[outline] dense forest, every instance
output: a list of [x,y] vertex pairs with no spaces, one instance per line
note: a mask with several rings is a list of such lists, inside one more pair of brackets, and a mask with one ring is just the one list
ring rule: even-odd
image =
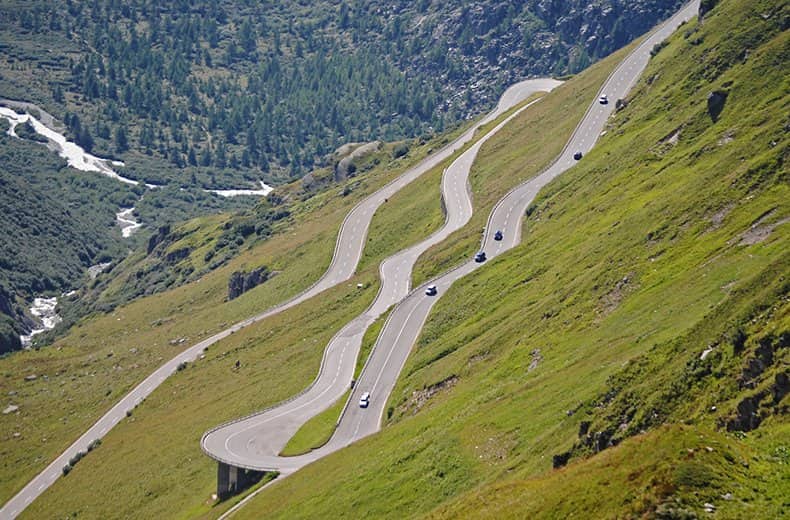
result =
[[[151,168],[140,168],[131,151],[166,161],[174,172],[200,167],[238,172],[235,178],[251,180],[253,171],[271,182],[297,177],[324,163],[331,152],[343,142],[377,139],[390,140],[439,131],[490,105],[505,85],[528,75],[573,73],[632,39],[675,8],[679,1],[526,1],[438,2],[366,1],[270,2],[200,0],[171,2],[99,0],[84,2],[7,2],[0,9],[2,44],[0,93],[10,97],[30,96],[63,117],[74,139],[88,149],[95,147],[108,154],[123,155],[140,177],[150,173]],[[213,179],[198,179],[208,186]]]

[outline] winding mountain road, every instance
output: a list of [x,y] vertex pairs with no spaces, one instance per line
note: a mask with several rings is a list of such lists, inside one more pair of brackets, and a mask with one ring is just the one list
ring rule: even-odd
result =
[[[438,298],[424,296],[423,285],[409,292],[412,267],[420,254],[471,219],[472,208],[466,178],[481,144],[503,126],[504,121],[456,160],[444,173],[442,191],[447,211],[445,226],[426,240],[385,260],[380,267],[382,282],[379,294],[369,309],[344,327],[330,342],[325,351],[319,376],[308,389],[291,400],[261,413],[215,428],[204,435],[200,445],[214,459],[239,467],[261,470],[275,470],[286,476],[309,463],[379,430],[387,399],[430,311]],[[124,397],[69,448],[0,509],[0,518],[14,518],[62,474],[61,469],[78,451],[85,451],[92,440],[102,437],[134,407],[152,392],[185,361],[192,361],[208,346],[251,324],[294,306],[351,277],[360,259],[371,219],[377,208],[400,189],[451,155],[473,137],[478,126],[490,122],[536,90],[551,90],[557,83],[551,80],[531,80],[511,87],[502,97],[497,108],[476,126],[442,149],[359,203],[347,216],[341,227],[331,264],[325,274],[311,287],[291,300],[239,323],[189,348],[160,367]],[[579,151],[585,153],[593,147],[614,107],[612,103],[600,106],[595,99],[558,159],[538,176],[509,192],[491,212],[482,247],[492,258],[519,244],[522,215],[540,189],[574,164],[573,153]],[[329,406],[346,391],[351,380],[362,335],[372,321],[392,305],[396,305],[382,330],[332,438],[324,447],[302,456],[284,458],[276,455],[304,421]],[[626,95],[646,65],[653,45],[664,40],[684,21],[696,15],[700,0],[693,0],[655,30],[608,78],[602,90],[613,101]],[[432,281],[439,288],[439,297],[458,279],[484,264],[469,261]],[[361,394],[368,391],[372,395],[369,408],[355,406]],[[495,229],[503,230],[504,240],[494,241],[492,235]]]
[[[401,189],[452,155],[475,137],[478,128],[496,119],[505,112],[536,92],[551,89],[557,82],[548,79],[522,81],[506,90],[495,109],[463,134],[357,204],[346,216],[339,232],[330,266],[317,282],[303,292],[285,302],[242,321],[188,348],[158,368],[126,395],[70,446],[0,509],[0,518],[15,518],[62,475],[62,469],[78,452],[86,452],[91,441],[101,438],[124,418],[126,414],[153,392],[166,378],[175,373],[181,363],[194,361],[206,348],[245,327],[295,306],[352,277],[360,260],[371,220],[378,207]],[[346,371],[336,375],[339,381],[342,376],[346,390],[351,377],[348,366],[353,370],[356,357],[342,347],[337,363]],[[371,321],[361,317],[344,328],[342,333],[351,338],[362,335]],[[407,291],[390,292],[381,290],[379,302],[389,301],[384,310],[408,293],[408,275],[404,273]],[[335,400],[322,393],[319,401],[313,403],[317,408],[305,407],[300,409],[307,418],[330,405]],[[333,358],[337,349],[326,348],[324,365]],[[299,405],[291,401],[292,408]]]
[[[425,285],[436,284],[439,297],[457,280],[485,264],[469,261],[408,293],[412,267],[420,254],[471,219],[472,207],[465,180],[481,144],[509,121],[504,121],[455,161],[444,173],[442,192],[448,212],[445,226],[426,240],[385,260],[380,267],[383,290],[368,310],[344,327],[330,342],[318,378],[310,390],[292,401],[263,412],[218,427],[206,433],[201,442],[204,451],[214,459],[234,466],[257,470],[275,470],[287,475],[312,462],[379,430],[387,400],[429,313],[438,298],[424,295]],[[700,2],[694,0],[657,28],[619,65],[606,81],[598,95],[606,93],[613,103],[601,104],[596,97],[558,158],[538,176],[514,188],[500,200],[491,212],[482,245],[490,259],[514,247],[520,242],[522,218],[527,208],[542,187],[575,164],[574,152],[586,153],[593,147],[615,107],[614,100],[624,98],[646,66],[653,46],[667,38],[680,24],[696,15]],[[309,416],[327,407],[348,389],[362,335],[371,322],[402,294],[401,298],[389,316],[351,395],[334,434],[326,445],[305,455],[290,457],[277,456],[290,437]],[[356,404],[364,391],[371,394],[369,407],[361,408]],[[494,240],[493,235],[498,228],[504,235],[501,241]]]
[[[437,244],[462,227],[471,219],[473,209],[468,186],[468,175],[475,157],[483,143],[531,104],[527,104],[506,118],[457,158],[444,172],[442,182],[442,194],[446,208],[445,225],[427,239],[386,259],[380,266],[381,287],[374,301],[366,311],[343,327],[330,341],[325,351],[318,377],[307,390],[293,399],[272,408],[212,429],[203,436],[201,444],[206,453],[217,460],[234,466],[260,470],[276,470],[282,473],[296,469],[326,453],[324,449],[314,451],[304,456],[284,458],[277,456],[302,424],[328,407],[345,394],[350,385],[365,331],[385,311],[409,294],[412,267],[420,255],[430,247]],[[548,91],[559,85],[559,80],[541,79],[520,84],[524,95],[529,91]],[[527,96],[511,97],[514,103]]]

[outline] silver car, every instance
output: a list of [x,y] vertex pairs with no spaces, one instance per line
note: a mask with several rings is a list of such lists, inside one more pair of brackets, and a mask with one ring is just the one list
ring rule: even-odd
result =
[[362,408],[366,408],[369,406],[370,398],[370,393],[368,392],[364,392],[360,398],[359,402],[359,406]]

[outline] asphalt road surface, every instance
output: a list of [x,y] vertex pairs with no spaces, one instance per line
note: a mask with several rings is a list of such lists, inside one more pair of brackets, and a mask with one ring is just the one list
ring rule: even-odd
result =
[[[446,226],[425,241],[386,260],[381,266],[382,290],[370,309],[344,327],[327,346],[319,375],[307,391],[274,408],[211,430],[202,439],[202,447],[212,458],[250,469],[275,470],[287,475],[309,463],[379,430],[387,399],[433,305],[454,281],[482,265],[470,261],[430,282],[438,286],[438,297],[426,297],[422,286],[409,292],[411,271],[418,254],[443,239],[442,233],[463,226],[471,216],[472,209],[466,182],[466,176],[480,143],[468,149],[445,173],[442,184],[447,210]],[[62,474],[61,469],[75,453],[86,450],[91,441],[104,435],[178,367],[181,362],[194,360],[205,348],[244,327],[298,304],[351,277],[359,261],[373,214],[384,201],[410,182],[451,155],[474,136],[477,126],[358,204],[347,216],[341,228],[330,267],[318,282],[301,294],[278,306],[239,323],[189,348],[163,365],[125,396],[69,448],[0,509],[0,518],[14,518]],[[693,0],[649,36],[610,76],[599,94],[606,93],[611,103],[602,106],[595,99],[559,158],[540,175],[509,192],[495,207],[490,216],[482,246],[490,259],[519,244],[522,215],[541,187],[575,164],[573,154],[578,151],[586,154],[596,142],[618,98],[624,98],[646,65],[653,45],[667,38],[681,23],[697,14],[700,0]],[[334,435],[324,447],[302,456],[284,458],[276,455],[303,422],[332,404],[349,386],[362,336],[375,317],[396,302],[354,390]],[[533,80],[511,87],[502,97],[499,106],[479,124],[489,122],[536,90],[551,90],[552,82],[540,84]],[[370,407],[362,409],[357,405],[361,392],[371,392]],[[495,229],[503,230],[503,241],[494,241],[492,236]],[[500,125],[486,136],[493,135]]]
[[[155,390],[164,380],[175,372],[180,363],[194,361],[206,348],[245,327],[297,305],[350,278],[354,273],[361,257],[371,219],[378,207],[404,187],[452,155],[474,137],[479,127],[493,120],[537,91],[556,84],[553,80],[528,80],[513,85],[503,94],[497,107],[479,122],[456,139],[357,204],[346,216],[339,232],[330,266],[318,281],[302,293],[279,305],[238,323],[188,348],[161,366],[126,395],[77,440],[0,509],[0,519],[15,518],[34,500],[62,475],[62,469],[72,457],[81,451],[85,452],[92,441],[101,438],[126,416],[126,412],[132,409]],[[334,362],[345,371],[336,373],[338,380],[344,379],[346,389],[355,363],[355,356],[344,347],[335,347],[337,336],[324,355],[324,364]],[[342,329],[349,339],[360,337],[367,325],[359,332],[358,327],[373,320],[361,317]],[[337,398],[323,393],[318,411],[330,405]],[[316,407],[304,407],[296,417],[309,417],[315,414]],[[387,307],[404,296],[408,290],[392,301]],[[274,430],[272,439],[284,434]],[[393,298],[395,293],[386,292],[385,297]],[[291,401],[292,412],[299,405]],[[261,445],[270,445],[268,441],[260,440]],[[328,382],[319,377],[321,385]],[[289,418],[285,423],[290,424],[293,419]],[[311,388],[318,387],[318,381]]]
[[[455,161],[445,173],[442,188],[448,213],[444,228],[419,244],[405,250],[384,261],[381,268],[384,289],[368,311],[351,322],[331,341],[319,377],[309,392],[290,402],[264,412],[220,426],[206,433],[202,440],[202,448],[211,457],[239,467],[261,470],[278,470],[283,476],[292,473],[305,465],[379,430],[387,400],[433,305],[455,281],[486,264],[471,260],[413,290],[404,299],[401,295],[408,290],[412,267],[419,254],[468,221],[471,216],[472,208],[466,186],[466,176],[482,142],[497,131],[504,122]],[[491,259],[517,245],[520,240],[522,218],[528,206],[542,187],[575,164],[574,154],[581,151],[584,156],[594,146],[615,106],[616,99],[625,97],[647,64],[652,47],[669,36],[681,23],[697,14],[699,2],[695,0],[683,8],[656,30],[618,66],[605,83],[562,152],[553,164],[536,177],[516,187],[498,202],[491,213],[481,247]],[[305,455],[279,458],[277,454],[308,416],[326,408],[346,390],[353,373],[355,358],[362,335],[373,319],[395,301],[399,301],[386,322],[344,411],[334,435],[326,445]],[[370,406],[359,408],[358,401],[363,392],[371,392]],[[438,287],[438,296],[425,296],[424,289],[430,283]],[[502,230],[503,238],[500,242],[493,239],[494,230]],[[605,93],[611,102],[599,104],[598,97]],[[293,422],[288,419],[312,410]]]
[[[449,288],[453,282],[486,264],[476,262],[471,258],[475,251],[470,251],[470,260],[434,280],[427,282],[413,291],[393,309],[375,344],[369,360],[350,398],[350,405],[346,410],[334,435],[321,454],[335,450],[378,431],[388,398],[433,305]],[[581,151],[584,157],[592,148],[603,130],[605,123],[614,110],[616,99],[624,99],[648,63],[653,46],[669,37],[681,23],[690,19],[698,13],[699,1],[695,0],[685,6],[658,28],[616,68],[604,84],[558,158],[554,163],[536,177],[514,188],[496,204],[489,217],[480,251],[485,251],[489,261],[520,243],[522,220],[528,206],[545,185],[575,164],[574,154]],[[360,408],[357,403],[362,392],[371,392],[370,407]],[[426,296],[424,290],[430,284],[437,285],[438,296]],[[500,241],[494,240],[495,230],[501,230],[504,238]],[[597,99],[605,93],[610,102],[602,105]]]
[[[442,196],[445,202],[446,213],[444,226],[425,240],[386,259],[380,266],[381,287],[374,301],[366,311],[343,327],[330,341],[325,350],[319,374],[308,389],[291,400],[259,413],[217,427],[204,434],[201,443],[203,450],[211,457],[235,466],[261,470],[275,470],[285,473],[319,457],[326,450],[316,450],[303,457],[278,457],[279,453],[302,424],[331,405],[349,389],[364,334],[373,321],[388,309],[409,294],[412,267],[422,253],[465,225],[472,216],[471,196],[468,190],[468,176],[475,157],[483,143],[530,105],[526,105],[506,118],[457,158],[444,172],[442,182]],[[522,95],[509,97],[514,103],[537,91],[548,91],[559,85],[559,81],[548,79],[538,79],[519,84]],[[337,440],[347,438],[336,434]]]

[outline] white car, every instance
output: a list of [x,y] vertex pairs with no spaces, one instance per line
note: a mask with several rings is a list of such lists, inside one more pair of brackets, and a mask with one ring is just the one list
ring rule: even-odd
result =
[[425,294],[429,296],[433,296],[437,294],[437,289],[436,285],[430,285],[425,289]]
[[604,105],[608,104],[608,100],[607,95],[603,94],[604,95],[601,95],[599,99],[599,103]]
[[364,392],[360,398],[359,402],[359,406],[362,408],[366,408],[369,406],[370,398],[370,393],[368,392]]

